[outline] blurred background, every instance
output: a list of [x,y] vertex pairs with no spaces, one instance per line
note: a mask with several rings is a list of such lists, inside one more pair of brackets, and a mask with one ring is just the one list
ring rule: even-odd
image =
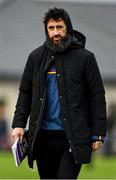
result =
[[94,153],[92,163],[89,165],[84,165],[81,171],[79,178],[82,179],[116,179],[116,0],[0,0],[0,179],[34,179],[38,178],[36,171],[36,165],[34,170],[30,170],[27,166],[26,160],[22,163],[20,167],[16,169],[10,146],[11,148],[12,141],[10,133],[11,133],[11,125],[18,94],[18,89],[22,73],[29,54],[34,49],[43,44],[45,39],[43,22],[42,21],[45,12],[50,8],[57,7],[66,9],[68,11],[71,18],[74,29],[82,32],[87,38],[86,48],[94,52],[98,63],[105,87],[107,107],[108,125],[108,129],[106,141],[103,148],[97,152]]

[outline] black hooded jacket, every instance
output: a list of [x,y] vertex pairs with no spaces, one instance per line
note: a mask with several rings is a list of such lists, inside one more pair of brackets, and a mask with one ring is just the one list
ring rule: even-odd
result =
[[29,116],[29,135],[28,133],[29,147],[28,161],[30,167],[33,167],[33,163],[34,155],[33,157],[34,144],[36,137],[41,125],[42,118],[44,111],[46,99],[46,87],[45,82],[46,76],[46,72],[53,61],[56,67],[57,78],[59,95],[61,108],[62,117],[63,117],[66,134],[76,163],[86,163],[90,162],[92,150],[92,136],[106,136],[106,112],[105,93],[101,77],[95,57],[93,53],[85,49],[85,36],[79,32],[75,31],[71,29],[71,35],[68,41],[68,46],[60,48],[59,52],[51,48],[51,45],[47,41],[40,47],[31,52],[27,61],[24,72],[22,78],[19,90],[20,90],[15,113],[12,126],[13,128],[18,127],[26,128],[25,127]]

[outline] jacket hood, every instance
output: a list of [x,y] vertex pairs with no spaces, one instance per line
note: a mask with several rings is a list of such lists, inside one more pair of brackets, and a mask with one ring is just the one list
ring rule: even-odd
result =
[[85,34],[84,36],[81,32],[74,30],[73,29],[72,37],[71,48],[85,48],[86,40]]

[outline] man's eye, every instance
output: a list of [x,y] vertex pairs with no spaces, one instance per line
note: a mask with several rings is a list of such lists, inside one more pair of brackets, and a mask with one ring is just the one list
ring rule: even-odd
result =
[[64,28],[61,26],[57,26],[58,29]]
[[51,26],[50,25],[49,29],[52,30],[55,28]]

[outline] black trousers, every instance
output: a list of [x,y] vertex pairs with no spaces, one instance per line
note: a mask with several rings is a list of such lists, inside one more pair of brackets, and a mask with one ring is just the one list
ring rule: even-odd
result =
[[64,131],[50,131],[46,130],[48,131],[43,131],[39,132],[38,136],[36,140],[36,147],[35,145],[36,153],[36,158],[38,170],[39,175],[41,179],[77,179],[79,173],[81,168],[81,164],[77,165],[74,160],[73,157],[71,150],[70,152],[70,147],[68,142]]

